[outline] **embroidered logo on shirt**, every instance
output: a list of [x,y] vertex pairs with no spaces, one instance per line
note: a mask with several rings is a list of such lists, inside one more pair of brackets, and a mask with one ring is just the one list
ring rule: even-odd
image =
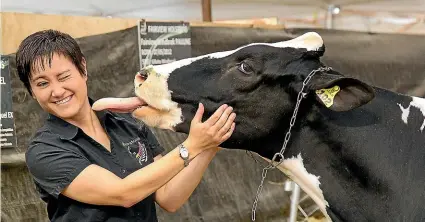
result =
[[[146,147],[143,143],[140,142],[140,138],[138,137],[126,143],[122,142],[123,146],[125,146],[130,154],[136,158],[140,165],[144,165],[147,161],[148,160],[147,156],[147,152]],[[137,147],[132,144],[136,144],[137,142]]]
[[128,147],[133,144],[141,140],[140,139],[138,136],[137,138],[135,138],[130,141],[126,143],[122,142],[122,145],[126,147]]
[[147,153],[145,145],[139,142],[138,143],[138,149],[139,149],[137,154],[136,155],[136,159],[138,159],[139,163],[142,164],[142,162],[147,162]]

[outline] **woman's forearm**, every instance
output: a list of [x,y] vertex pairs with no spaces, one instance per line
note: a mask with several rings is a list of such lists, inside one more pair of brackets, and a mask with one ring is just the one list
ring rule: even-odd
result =
[[[124,185],[119,189],[127,203],[127,205],[131,206],[136,203],[140,201],[150,195],[156,191],[178,174],[184,167],[184,160],[180,157],[178,148],[176,148],[163,157],[151,164],[139,170],[134,172],[123,179],[122,184]],[[197,158],[193,158],[198,155],[198,151],[188,148],[193,162]]]
[[156,192],[156,201],[161,207],[170,212],[174,212],[182,206],[186,202],[200,182],[204,173],[212,159],[216,155],[217,149],[213,148],[202,152],[197,157],[193,159],[187,167],[181,171],[174,177],[163,187]]

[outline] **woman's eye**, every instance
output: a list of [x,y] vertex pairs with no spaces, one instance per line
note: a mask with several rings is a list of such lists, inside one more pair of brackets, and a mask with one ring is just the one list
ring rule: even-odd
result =
[[247,64],[242,62],[242,64],[241,62],[238,68],[240,71],[246,74],[251,74],[253,73],[253,69]]
[[47,86],[47,82],[40,82],[38,83],[37,84],[38,87],[43,87]]
[[61,81],[63,81],[69,78],[71,76],[69,75],[68,75],[64,77],[59,79]]

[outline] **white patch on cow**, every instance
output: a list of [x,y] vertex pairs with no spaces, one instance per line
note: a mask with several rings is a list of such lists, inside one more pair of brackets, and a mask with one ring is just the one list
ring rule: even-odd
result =
[[[281,164],[276,167],[292,180],[299,185],[304,192],[317,204],[323,214],[324,214],[328,221],[332,221],[327,213],[326,207],[330,207],[328,203],[325,199],[322,191],[320,187],[319,177],[312,174],[308,173],[304,166],[303,161],[300,153],[297,157],[289,158],[284,160]],[[271,160],[264,158],[269,162],[271,162]]]
[[425,99],[417,97],[412,97],[412,100],[407,108],[405,108],[400,104],[398,104],[402,112],[402,116],[401,117],[402,121],[406,124],[408,123],[408,118],[410,113],[410,109],[412,106],[417,108],[420,110],[424,117],[424,120],[421,127],[420,128],[421,132],[424,130],[425,126]]
[[164,111],[151,108],[147,107],[143,107],[138,109],[133,112],[133,116],[138,119],[145,123],[147,126],[163,129],[168,129],[174,131],[177,124],[182,122],[181,115],[182,117],[182,113],[180,108],[174,108],[169,111]]
[[157,73],[150,71],[151,73],[147,79],[143,83],[139,88],[140,83],[137,74],[134,82],[135,86],[135,94],[140,98],[146,102],[150,106],[157,109],[144,109],[136,110],[133,114],[137,118],[141,120],[150,126],[165,129],[169,129],[173,130],[176,125],[182,122],[182,112],[181,108],[179,108],[177,103],[171,100],[171,91],[168,90],[168,75],[161,75]]
[[409,104],[408,108],[405,109],[401,104],[398,104],[402,112],[402,116],[401,118],[404,123],[407,124],[408,120],[408,118],[410,111],[410,106]]
[[140,88],[138,85],[137,78],[135,80],[135,94],[141,98],[151,106],[161,110],[170,110],[174,105],[171,99],[171,94],[168,89],[168,75],[159,75],[153,72],[143,83]]
[[222,58],[230,55],[244,48],[251,46],[258,45],[262,45],[280,48],[304,48],[309,51],[316,51],[323,46],[323,40],[319,34],[315,32],[309,32],[305,34],[291,40],[274,43],[254,43],[246,45],[230,51],[226,51],[213,53],[191,58],[189,58],[162,65],[151,66],[156,72],[167,76],[175,70],[181,67],[186,66],[198,60],[205,58]]

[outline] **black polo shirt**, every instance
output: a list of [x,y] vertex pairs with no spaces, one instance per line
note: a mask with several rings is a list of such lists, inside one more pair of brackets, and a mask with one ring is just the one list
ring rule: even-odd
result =
[[87,204],[68,198],[61,194],[62,190],[69,185],[81,171],[91,164],[95,164],[108,170],[121,178],[125,177],[135,171],[153,162],[153,158],[164,151],[155,138],[149,128],[134,119],[130,114],[112,113],[108,111],[96,112],[110,139],[111,152],[88,136],[79,128],[53,115],[49,115],[43,127],[39,129],[31,140],[26,155],[26,162],[40,196],[47,204],[48,217],[52,221],[130,221],[139,221],[148,222],[157,221],[156,211],[153,194],[129,208],[117,206],[104,206]]

